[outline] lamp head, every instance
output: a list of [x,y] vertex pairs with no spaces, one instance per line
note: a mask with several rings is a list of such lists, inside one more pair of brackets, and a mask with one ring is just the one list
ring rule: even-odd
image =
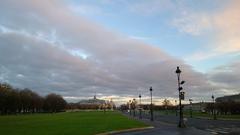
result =
[[181,85],[185,83],[185,81],[181,81],[180,85],[181,83]]
[[151,86],[149,90],[152,91],[153,91],[152,87]]
[[180,68],[179,67],[178,65],[177,68],[175,72],[178,74],[182,73],[181,72]]

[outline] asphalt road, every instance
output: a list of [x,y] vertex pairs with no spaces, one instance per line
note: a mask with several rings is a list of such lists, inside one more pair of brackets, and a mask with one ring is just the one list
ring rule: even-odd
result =
[[[186,124],[187,128],[182,129],[177,127],[179,117],[171,115],[162,115],[155,113],[154,114],[154,121],[152,122],[149,121],[149,114],[144,114],[143,117],[142,121],[155,127],[156,128],[142,131],[118,134],[121,135],[157,135],[161,134],[165,135],[240,135],[240,121],[232,120],[211,120],[207,119],[191,118],[187,118]],[[138,119],[138,115],[136,115],[135,119]]]
[[118,134],[116,135],[212,135],[209,132],[201,130],[194,128],[187,128],[181,129],[176,127],[178,126],[171,124],[158,121],[151,122],[147,119],[145,119],[141,120],[150,125],[154,126],[154,128],[152,129],[144,130],[140,131],[130,132]]

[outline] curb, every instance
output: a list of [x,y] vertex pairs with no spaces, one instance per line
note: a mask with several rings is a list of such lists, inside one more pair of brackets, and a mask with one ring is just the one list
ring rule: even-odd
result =
[[151,129],[155,128],[153,126],[149,126],[147,127],[137,128],[133,128],[120,130],[112,131],[103,133],[95,134],[98,135],[110,135],[115,134],[128,132],[139,131],[144,130]]

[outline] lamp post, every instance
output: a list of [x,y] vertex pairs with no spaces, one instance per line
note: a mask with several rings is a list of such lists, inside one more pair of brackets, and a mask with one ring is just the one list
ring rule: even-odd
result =
[[153,110],[152,97],[152,92],[153,90],[151,86],[149,90],[150,90],[151,101],[150,110],[150,116],[151,114],[150,120],[153,121]]
[[132,101],[133,116],[135,117],[136,113],[135,115],[136,104],[136,100],[135,97]]
[[141,94],[139,94],[139,119],[142,119],[142,114],[141,101]]
[[184,81],[180,81],[180,77],[181,71],[178,66],[176,70],[177,71],[175,71],[177,75],[178,83],[179,98],[179,109],[180,107],[179,116],[179,122],[178,127],[182,128],[186,127],[183,120],[183,114],[181,100],[184,100],[184,92],[180,91],[183,89],[181,86],[182,85],[186,82]]
[[215,106],[215,100],[214,95],[212,95],[213,105],[213,119],[216,120],[217,118],[216,119]]
[[178,109],[177,104],[177,100],[175,100],[175,102],[176,110],[175,108],[176,113],[176,117],[178,114],[178,110],[177,112]]
[[194,100],[190,99],[189,98],[190,106],[190,117],[192,118],[193,117],[192,114],[192,101]]
[[129,100],[129,108],[130,116],[132,112],[131,111],[131,103],[132,105],[131,100]]

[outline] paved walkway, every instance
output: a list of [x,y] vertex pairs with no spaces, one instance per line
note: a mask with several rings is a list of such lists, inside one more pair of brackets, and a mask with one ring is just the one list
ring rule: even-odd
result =
[[[119,135],[160,135],[158,134],[167,135],[240,135],[240,121],[235,121],[215,120],[198,119],[194,118],[188,118],[187,124],[188,128],[178,128],[177,125],[178,121],[178,117],[174,116],[159,115],[155,113],[155,119],[152,123],[149,119],[149,115],[143,115],[144,119],[140,120],[156,128],[140,131],[131,132],[118,134]],[[126,114],[126,116],[130,117],[132,116],[130,116]],[[138,117],[134,118],[139,120]]]
[[153,127],[155,128],[146,130],[138,131],[137,131],[125,133],[116,134],[119,135],[161,135],[159,134],[164,135],[212,135],[209,132],[194,128],[190,127],[186,128],[178,128],[176,124],[172,124],[158,121],[154,121],[152,122],[148,120],[150,119],[144,119],[140,120],[150,125],[155,126]]

